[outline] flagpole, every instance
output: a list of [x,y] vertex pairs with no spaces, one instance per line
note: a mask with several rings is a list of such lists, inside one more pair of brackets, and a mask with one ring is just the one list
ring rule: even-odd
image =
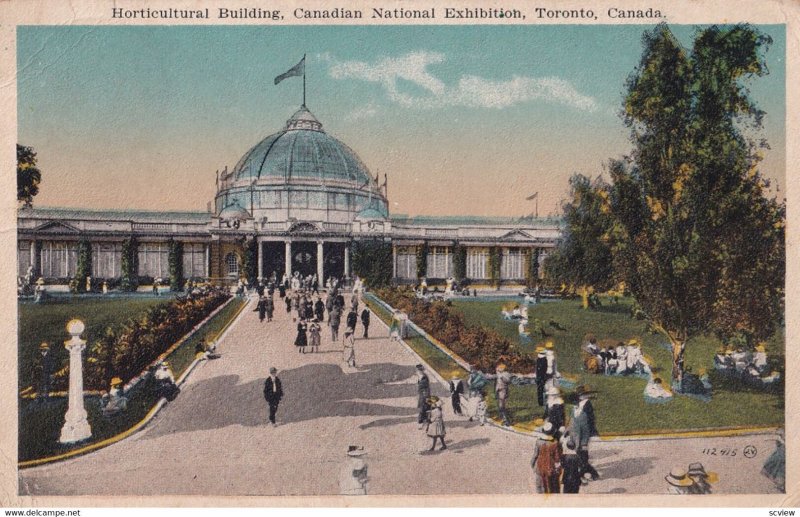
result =
[[306,105],[306,64],[305,62],[306,54],[304,54],[303,61],[303,107],[307,106]]

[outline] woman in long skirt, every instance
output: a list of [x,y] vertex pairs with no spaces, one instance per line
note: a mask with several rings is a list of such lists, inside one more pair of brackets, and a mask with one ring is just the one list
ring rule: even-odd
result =
[[441,442],[441,450],[445,450],[447,448],[444,440],[446,432],[443,419],[442,402],[438,397],[432,396],[429,400],[429,404],[431,408],[428,413],[428,424],[426,434],[434,440],[429,450],[434,451],[437,441],[437,437]]
[[305,348],[308,344],[307,337],[307,326],[305,320],[299,320],[297,327],[297,336],[295,340],[295,346],[298,347],[298,351],[305,354]]

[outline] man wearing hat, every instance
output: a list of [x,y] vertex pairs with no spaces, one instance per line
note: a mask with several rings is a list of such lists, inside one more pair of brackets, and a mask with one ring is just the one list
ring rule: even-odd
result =
[[547,366],[547,360],[545,354],[545,348],[542,346],[537,346],[536,349],[537,355],[535,365],[534,377],[537,385],[537,401],[539,406],[544,406],[544,388],[546,380]]
[[689,488],[689,493],[694,494],[712,494],[711,484],[715,484],[719,479],[716,472],[707,472],[702,464],[702,463],[697,462],[689,464],[687,475],[694,482]]
[[674,467],[665,478],[665,479],[669,485],[668,490],[668,494],[683,495],[692,494],[691,488],[694,483],[692,479],[688,476],[687,471],[679,467]]
[[416,368],[418,395],[418,425],[421,430],[427,420],[428,403],[427,402],[430,396],[430,382],[428,377],[425,372],[422,364],[417,364]]
[[536,431],[537,439],[535,443],[531,464],[534,474],[536,493],[560,493],[559,479],[561,472],[562,455],[559,441],[554,436],[557,429],[549,422],[544,422],[540,419],[534,422],[540,424]]
[[276,420],[275,418],[278,406],[284,394],[281,381],[277,376],[277,370],[274,366],[269,369],[269,377],[266,379],[263,392],[269,407],[269,421],[273,427],[277,427]]
[[497,366],[495,378],[496,378],[495,389],[499,415],[502,419],[504,426],[510,426],[511,422],[507,412],[506,404],[509,394],[509,388],[512,381],[512,377],[510,373],[506,371],[506,365],[501,363]]
[[547,390],[547,399],[545,408],[544,419],[549,422],[557,429],[565,425],[565,405],[559,388],[555,386],[550,386]]
[[39,349],[41,358],[39,362],[40,376],[40,380],[38,392],[38,397],[41,397],[41,400],[46,400],[49,396],[50,387],[54,364],[53,355],[50,350],[49,343],[43,342],[39,345]]
[[588,445],[591,437],[599,434],[596,427],[594,410],[589,397],[596,392],[589,389],[587,386],[581,385],[576,388],[576,394],[578,399],[578,403],[574,408],[570,428],[570,433],[573,437],[578,447],[578,455],[581,460],[582,466],[582,476],[589,474],[594,481],[600,476],[589,461]]
[[545,381],[546,385],[552,385],[556,377],[558,377],[558,373],[555,354],[554,345],[552,341],[545,342],[545,355],[547,367],[546,370]]
[[461,416],[463,415],[461,407],[461,397],[464,392],[464,384],[457,373],[454,373],[449,383],[449,387],[451,395],[451,403],[454,414]]

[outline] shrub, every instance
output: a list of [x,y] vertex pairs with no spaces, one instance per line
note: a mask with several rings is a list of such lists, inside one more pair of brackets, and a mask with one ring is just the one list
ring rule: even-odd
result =
[[172,240],[169,241],[169,252],[168,259],[169,271],[170,291],[181,291],[183,286],[183,242]]
[[450,302],[442,301],[429,302],[415,297],[412,290],[406,289],[379,289],[375,293],[393,307],[408,314],[409,318],[428,333],[471,364],[484,371],[492,371],[499,362],[504,362],[511,370],[519,372],[529,372],[535,364],[535,360],[528,355],[521,353],[516,346],[496,331],[484,326],[467,326],[462,314],[454,309]]

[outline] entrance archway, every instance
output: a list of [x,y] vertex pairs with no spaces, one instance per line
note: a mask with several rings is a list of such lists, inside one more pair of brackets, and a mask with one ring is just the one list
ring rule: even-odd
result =
[[298,272],[303,277],[316,274],[317,246],[316,242],[292,242],[291,250],[292,254],[292,272]]
[[262,242],[263,262],[261,276],[266,279],[271,278],[274,273],[278,282],[280,281],[285,271],[285,244],[282,242]]
[[329,277],[334,277],[341,280],[344,276],[344,259],[345,243],[333,243],[324,243],[323,253],[324,257],[323,272],[324,270],[325,282]]

